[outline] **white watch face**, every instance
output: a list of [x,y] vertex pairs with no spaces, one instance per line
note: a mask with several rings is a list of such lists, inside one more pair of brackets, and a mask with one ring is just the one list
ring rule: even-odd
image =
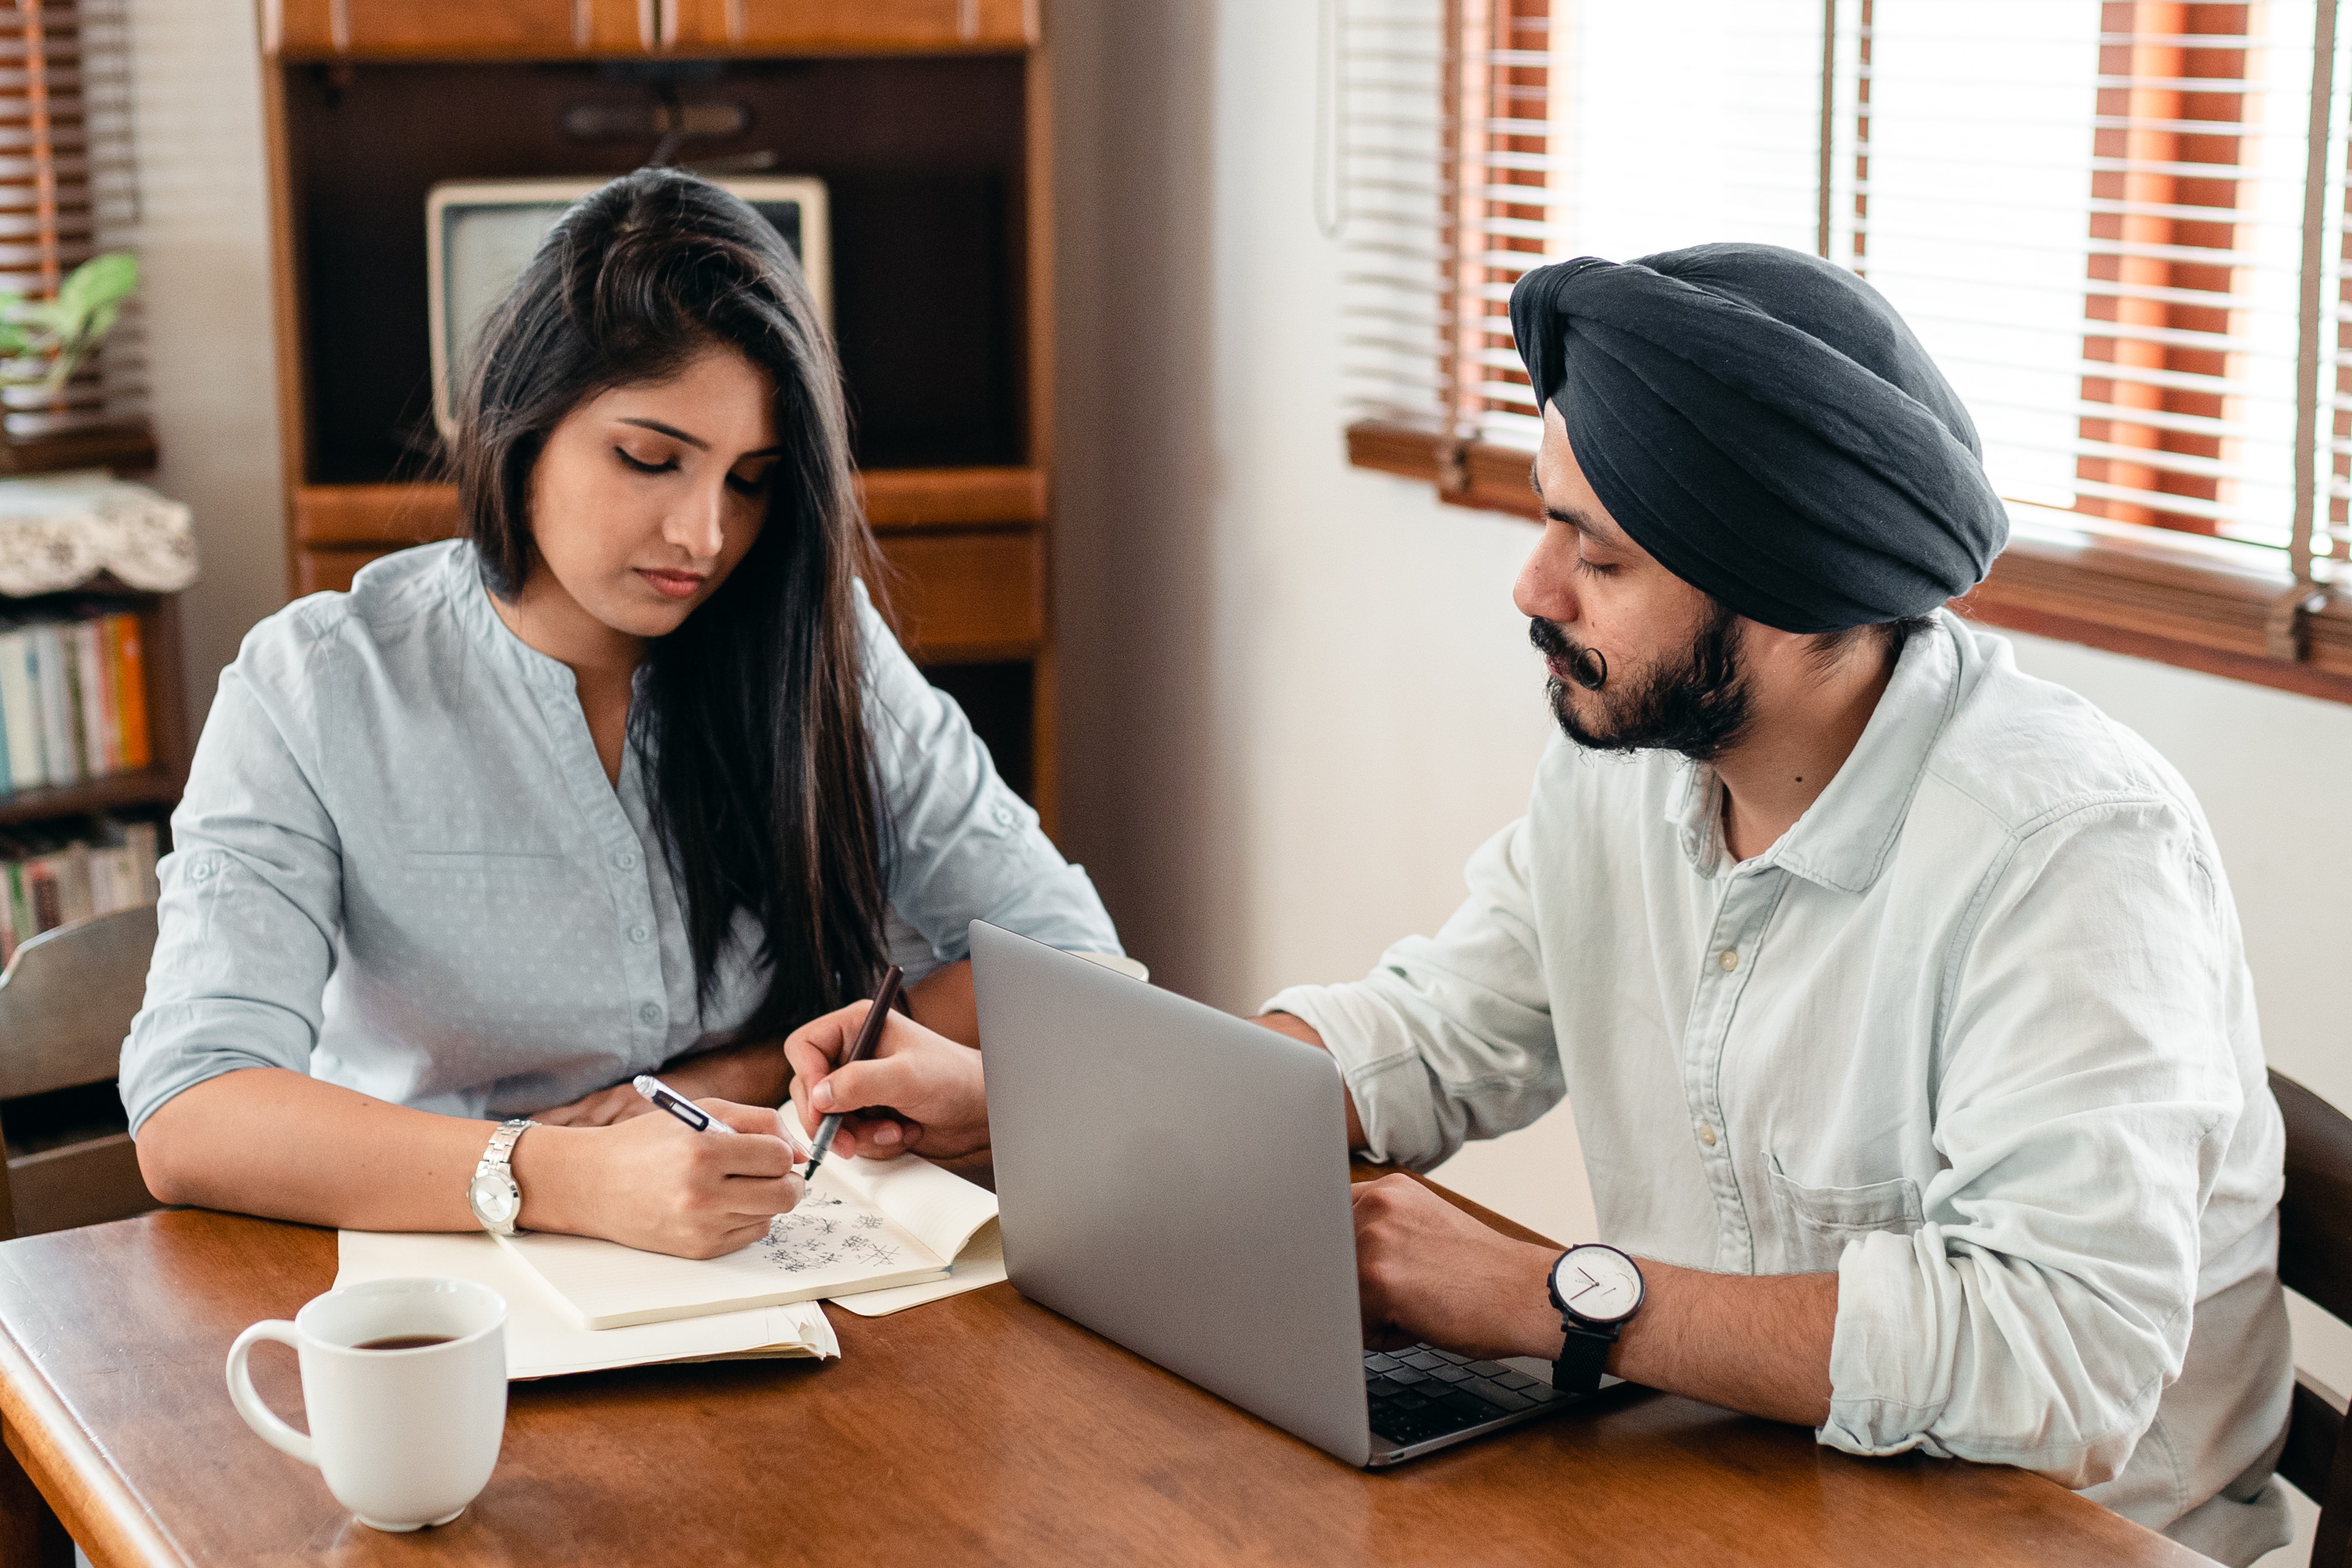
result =
[[1620,1322],[1632,1315],[1643,1299],[1643,1282],[1637,1268],[1628,1257],[1612,1247],[1589,1245],[1571,1249],[1555,1267],[1554,1280],[1560,1300],[1581,1318],[1605,1323]]
[[485,1173],[474,1176],[469,1188],[470,1202],[476,1215],[487,1224],[499,1226],[512,1225],[520,1207],[520,1192],[509,1177],[499,1173]]

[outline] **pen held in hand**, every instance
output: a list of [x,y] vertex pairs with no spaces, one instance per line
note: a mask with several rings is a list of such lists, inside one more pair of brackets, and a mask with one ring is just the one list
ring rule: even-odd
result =
[[[735,1130],[650,1074],[638,1074],[632,1080],[632,1086],[650,1103],[698,1132],[731,1134]],[[785,1140],[797,1155],[805,1157],[809,1152],[807,1141],[789,1114],[778,1117]]]
[[[835,1070],[864,1061],[876,1047],[889,1012],[895,1004],[903,978],[903,970],[894,964],[886,970],[877,995],[851,1050]],[[838,1112],[826,1115],[819,1124],[804,1175],[812,1183],[818,1166],[827,1155],[846,1113]]]

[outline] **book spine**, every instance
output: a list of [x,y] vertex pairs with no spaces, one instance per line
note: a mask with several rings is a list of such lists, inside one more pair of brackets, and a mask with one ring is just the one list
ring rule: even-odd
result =
[[25,863],[24,872],[28,883],[27,894],[33,915],[32,928],[37,935],[63,924],[54,857],[38,857]]
[[75,842],[54,857],[58,862],[58,901],[61,924],[89,919],[94,913],[90,856],[87,843]]
[[[6,682],[0,678],[0,796],[12,792],[16,787],[14,769],[10,760],[10,728],[7,711]],[[13,649],[4,637],[0,637],[0,665],[12,656]],[[5,907],[0,907],[0,915],[5,915]],[[0,959],[0,965],[5,965],[5,959]]]
[[140,904],[154,904],[160,899],[160,886],[157,869],[159,836],[155,824],[149,822],[131,822],[125,827],[125,842],[131,857]]
[[11,892],[14,866],[9,862],[0,862],[0,972],[12,961],[19,941],[16,931],[16,901]]
[[47,782],[53,787],[79,782],[79,749],[74,741],[75,716],[66,672],[65,640],[55,622],[34,626],[31,634],[43,731],[43,749],[47,768]]
[[83,766],[89,777],[104,777],[119,768],[119,744],[113,740],[114,728],[110,713],[111,704],[107,691],[109,664],[103,654],[98,618],[87,618],[73,624],[69,633],[72,649],[69,663],[76,674]]
[[122,612],[111,618],[115,628],[116,683],[121,736],[122,766],[127,771],[149,768],[152,762],[152,736],[148,711],[142,622],[137,613]]
[[31,640],[28,632],[18,628],[0,634],[0,722],[5,722],[8,728],[10,782],[14,789],[37,788],[47,781],[38,698],[29,668]]
[[131,907],[138,902],[136,881],[131,866],[130,852],[126,848],[112,847],[91,850],[89,859],[91,891],[91,908],[93,915],[104,915]]
[[20,945],[37,932],[35,920],[26,864],[21,859],[0,864],[0,894],[5,894],[10,907],[10,920],[16,941]]

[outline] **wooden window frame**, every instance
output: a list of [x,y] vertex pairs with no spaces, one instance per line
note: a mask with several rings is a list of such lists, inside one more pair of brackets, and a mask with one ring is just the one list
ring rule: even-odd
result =
[[[2352,703],[2352,583],[2299,580],[2288,568],[2294,549],[2278,556],[2254,547],[2214,548],[2213,541],[2117,536],[2089,517],[2011,503],[2018,519],[2032,525],[2014,535],[1982,584],[1951,604],[1955,612],[1987,624],[2333,701]],[[1384,419],[1362,419],[1345,427],[1349,464],[1428,483],[1442,503],[1536,517],[1537,510],[1528,476],[1532,455],[1524,448]],[[1461,24],[1486,14],[1490,0],[1458,0],[1447,8],[1454,39],[1465,38]],[[2334,58],[2333,5],[2322,5],[2321,57]],[[2305,310],[2318,305],[2317,255],[2306,256]],[[1482,68],[1469,48],[1455,48],[1450,70],[1464,77]],[[2314,474],[2300,499],[2297,541],[2308,537]],[[1456,430],[1468,431],[1459,384],[1447,380]],[[2299,367],[2315,388],[2318,365]],[[1464,90],[1458,83],[1449,94],[1449,110]],[[1466,325],[1466,315],[1446,312],[1449,320]],[[1833,15],[1836,0],[1824,0],[1824,14]]]

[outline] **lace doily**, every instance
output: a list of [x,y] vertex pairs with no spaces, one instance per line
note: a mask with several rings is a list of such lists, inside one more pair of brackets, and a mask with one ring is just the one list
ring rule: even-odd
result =
[[102,471],[88,471],[0,481],[0,595],[24,597],[71,590],[107,571],[131,588],[151,592],[173,592],[189,586],[198,574],[190,508],[139,485],[116,479]]

